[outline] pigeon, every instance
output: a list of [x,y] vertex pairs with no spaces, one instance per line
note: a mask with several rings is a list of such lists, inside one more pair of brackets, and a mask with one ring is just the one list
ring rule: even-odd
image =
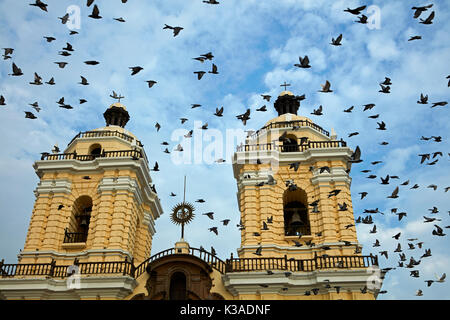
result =
[[209,231],[214,232],[217,236],[218,234],[218,232],[217,227],[212,227],[208,229]]
[[33,107],[38,113],[41,109],[38,104],[38,102],[35,102],[31,104],[28,104]]
[[46,12],[47,12],[47,7],[48,5],[40,0],[36,0],[35,3],[32,3],[28,5],[35,6]]
[[422,39],[422,37],[418,35],[414,36],[412,36],[407,40],[409,41],[418,40]]
[[444,106],[448,104],[448,102],[446,101],[442,101],[433,103],[432,104],[431,108],[433,108],[437,106]]
[[446,274],[447,273],[443,273],[441,277],[437,277],[436,275],[436,279],[438,279],[434,282],[442,283],[445,282]]
[[302,59],[303,58],[299,57],[299,62],[301,63],[297,64],[294,64],[294,66],[301,68],[310,68],[311,66],[309,64],[309,59],[307,55]]
[[132,75],[134,75],[138,73],[142,70],[143,70],[143,68],[139,66],[134,66],[136,67],[130,67],[128,68],[132,70],[131,76]]
[[260,108],[256,109],[256,111],[266,112],[267,111],[267,107],[265,105]]
[[354,106],[352,106],[349,108],[344,110],[343,112],[350,113],[351,113],[354,108]]
[[383,184],[389,184],[389,180],[390,176],[388,175],[383,179],[381,176],[380,178],[382,182],[380,183]]
[[203,63],[206,59],[205,57],[195,57],[197,58],[193,58],[191,59],[197,60]]
[[297,172],[298,168],[299,170],[300,162],[293,162],[295,163],[290,163],[290,165],[289,169],[294,169],[295,172]]
[[159,171],[159,167],[158,162],[155,162],[155,164],[153,168],[153,169],[150,170],[154,171]]
[[390,86],[385,86],[381,84],[380,83],[381,90],[380,88],[379,92],[384,93],[390,93]]
[[60,19],[62,24],[66,24],[69,20],[69,15],[67,12],[64,16],[60,17],[57,18]]
[[180,31],[184,29],[183,27],[178,27],[180,26],[174,27],[170,26],[166,24],[165,25],[163,28],[164,29],[169,29],[173,30],[173,36],[176,37],[180,32]]
[[331,41],[333,42],[329,43],[335,46],[339,46],[341,45],[342,35],[341,33],[335,40],[333,37]]
[[256,255],[261,256],[262,254],[261,255],[262,250],[262,246],[260,245],[254,253]]
[[375,104],[371,103],[371,104],[362,105],[364,106],[364,110],[363,111],[369,110],[373,108],[374,106],[375,108]]
[[395,199],[393,198],[398,198],[399,187],[397,186],[394,190],[391,195],[386,198],[391,198]]
[[17,67],[15,63],[12,63],[12,67],[13,73],[8,75],[16,76],[20,76],[23,75],[22,70],[18,67]]
[[214,114],[215,116],[222,117],[223,115],[224,108],[222,106],[220,109],[216,108],[216,112]]
[[84,61],[85,64],[90,65],[95,65],[99,64],[99,62],[94,60],[87,60],[89,61]]
[[348,8],[342,11],[347,12],[348,12],[354,15],[359,15],[363,9],[364,10],[366,7],[366,5],[360,7],[358,7],[354,9],[353,9]]
[[53,77],[47,82],[45,82],[46,84],[51,85],[55,85],[55,81]]
[[42,83],[42,79],[35,71],[34,76],[34,80],[33,82],[29,82],[29,84],[36,85],[40,85],[44,84]]
[[203,0],[203,3],[211,4],[212,5],[219,4],[219,2],[215,0]]
[[178,144],[177,148],[173,150],[176,151],[182,152],[183,150],[182,146],[180,145],[182,144]]
[[242,121],[245,126],[247,121],[248,120],[250,119],[250,113],[251,113],[250,109],[246,109],[248,110],[243,114],[237,115],[236,118]]
[[68,63],[66,62],[53,62],[58,65],[59,68],[63,69]]
[[427,11],[427,9],[431,8],[434,5],[432,4],[428,5],[419,7],[412,7],[412,10],[415,10],[414,14],[414,18],[416,19],[420,16],[422,12]]
[[151,88],[157,83],[157,81],[151,80],[146,80],[147,84],[148,82],[148,87]]
[[215,212],[209,212],[202,214],[208,216],[208,218],[211,218],[209,219],[214,220],[214,215],[213,217],[214,213]]
[[99,19],[103,18],[99,15],[100,13],[97,5],[94,5],[92,13],[89,15],[87,16],[94,19]]
[[311,114],[321,116],[319,115],[323,115],[322,111],[323,109],[322,110],[322,105],[320,105],[316,110],[315,108]]
[[37,117],[31,112],[25,111],[25,118],[33,119],[37,119]]
[[210,71],[208,71],[208,73],[217,74],[219,74],[217,70],[217,67],[213,62],[212,66],[212,70]]
[[318,92],[325,92],[323,93],[332,92],[334,91],[330,90],[331,83],[330,85],[330,83],[327,79],[325,83],[326,84],[321,85],[322,88],[323,89]]
[[359,163],[363,161],[363,160],[360,159],[361,155],[361,151],[358,145],[355,150],[351,156],[351,159],[347,162],[354,163]]
[[359,20],[354,21],[362,24],[366,24],[368,23],[367,19],[368,21],[368,17],[367,16],[363,14],[364,15],[362,15],[359,17],[358,18]]
[[424,97],[423,93],[421,93],[420,100],[416,102],[419,104],[428,104],[428,95],[425,95]]
[[420,19],[420,22],[419,23],[423,24],[428,25],[432,24],[432,20],[434,19],[435,15],[435,11],[432,11],[430,15],[425,19]]
[[81,82],[79,82],[79,84],[84,85],[89,85],[89,84],[86,78],[82,76],[80,76],[81,78]]
[[361,200],[365,197],[366,197],[368,193],[366,192],[361,192],[359,193],[361,196]]
[[269,103],[270,101],[271,96],[269,95],[261,95],[263,98],[264,99],[268,101]]
[[382,121],[381,123],[377,122],[378,126],[379,127],[375,129],[382,130],[386,130],[386,124]]
[[204,71],[196,71],[192,73],[197,74],[197,79],[200,80],[201,80],[201,79],[206,72]]
[[440,236],[444,236],[447,235],[443,233],[443,229],[437,225],[435,225],[433,226],[437,229],[432,231],[432,235]]
[[56,38],[49,36],[45,36],[42,38],[45,38],[48,43],[49,41],[49,43],[55,40],[56,40]]
[[119,18],[112,18],[115,20],[119,22],[127,22],[121,17]]
[[2,94],[0,97],[0,105],[5,106],[6,105],[4,96]]

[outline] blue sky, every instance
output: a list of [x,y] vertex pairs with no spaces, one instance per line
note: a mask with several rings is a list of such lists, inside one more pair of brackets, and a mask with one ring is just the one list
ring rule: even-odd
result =
[[[426,18],[433,9],[436,15],[432,25],[423,25],[413,18],[412,6],[429,4],[410,1],[309,1],[223,0],[216,6],[194,1],[106,1],[96,0],[103,18],[98,21],[87,17],[91,12],[84,1],[48,1],[48,13],[28,5],[29,1],[4,0],[0,4],[0,45],[15,48],[12,59],[0,60],[0,94],[5,97],[7,106],[0,106],[0,218],[0,255],[7,262],[15,262],[17,253],[23,246],[34,201],[33,191],[38,181],[31,164],[56,143],[62,148],[79,132],[104,126],[103,112],[113,101],[109,96],[113,90],[122,94],[131,118],[127,128],[143,142],[151,164],[158,161],[162,172],[151,173],[165,212],[157,221],[152,254],[170,247],[179,239],[179,229],[170,222],[169,214],[172,207],[182,200],[183,176],[187,175],[187,201],[205,198],[206,204],[196,204],[197,217],[186,229],[186,239],[195,247],[215,248],[221,258],[225,259],[240,246],[240,233],[235,226],[239,218],[230,154],[216,154],[212,158],[224,157],[227,162],[223,164],[202,162],[178,165],[159,143],[169,141],[169,151],[179,143],[187,147],[188,141],[171,139],[181,130],[191,130],[208,121],[210,130],[203,132],[203,144],[191,146],[207,155],[210,143],[205,136],[215,133],[226,135],[226,130],[257,130],[276,115],[273,105],[274,98],[282,91],[280,84],[286,81],[295,94],[306,94],[298,113],[310,118],[329,132],[331,128],[353,148],[360,145],[364,162],[353,166],[351,174],[354,216],[364,216],[363,210],[377,208],[385,214],[373,215],[378,233],[369,235],[370,226],[357,225],[358,237],[366,254],[389,250],[389,259],[380,256],[381,267],[397,267],[398,253],[392,253],[398,243],[391,236],[402,231],[400,242],[407,249],[407,238],[417,238],[424,242],[424,249],[403,250],[417,260],[428,247],[434,256],[422,259],[419,279],[408,276],[411,269],[399,268],[388,273],[382,289],[389,291],[379,299],[450,299],[448,281],[427,287],[424,281],[449,271],[450,257],[447,237],[432,236],[433,224],[423,223],[423,216],[431,216],[429,209],[436,205],[441,228],[449,225],[450,193],[443,190],[449,186],[449,127],[448,106],[432,108],[416,103],[421,93],[428,94],[430,102],[448,101],[450,89],[446,78],[450,73],[450,12],[448,2],[437,2],[419,18]],[[379,28],[372,29],[355,22],[356,17],[342,10],[363,5],[379,8]],[[81,16],[79,34],[69,36],[69,29],[59,21],[70,5],[79,5]],[[200,82],[192,72],[211,70],[211,61],[199,62],[191,58],[212,51],[219,75],[206,73]],[[419,153],[443,152],[435,166],[420,164]],[[35,71],[47,81],[54,76],[57,85],[31,86]],[[42,108],[36,120],[24,119],[24,111],[35,111],[28,105],[37,101]],[[378,93],[379,84],[386,76],[392,79],[391,94]],[[206,230],[226,218],[233,219],[228,227],[219,227],[219,237]],[[57,55],[68,41],[76,49],[69,58]],[[252,109],[251,119],[245,127],[235,116],[247,110]],[[292,66],[308,54],[312,68],[300,69]],[[400,186],[399,199],[386,199],[395,187],[410,179],[409,186]],[[177,37],[163,28],[164,24],[184,27]],[[317,92],[326,80],[331,81],[332,94],[322,94]],[[60,109],[55,102],[63,96],[75,109]],[[12,61],[25,73],[20,77],[10,77]],[[400,176],[385,186],[380,184],[380,178],[388,174]],[[389,210],[395,207],[409,214],[400,221]],[[328,44],[342,32],[342,46],[336,47]],[[442,136],[442,142],[422,141],[419,137]],[[215,108],[224,105],[224,118],[214,117]],[[323,117],[309,114],[320,105],[324,107]],[[139,65],[145,69],[132,77],[129,68]],[[381,119],[387,124],[387,131],[375,130]],[[370,169],[377,179],[371,180],[360,170]],[[201,214],[209,211],[216,212],[214,222]],[[375,109],[363,112],[363,104],[376,103]],[[274,97],[269,104],[261,98],[260,94],[270,94]],[[81,75],[88,79],[90,86],[79,85]],[[64,69],[57,68],[56,61],[69,61]],[[84,65],[85,60],[98,60],[98,66]],[[53,36],[58,39],[48,44],[42,36]],[[145,80],[156,80],[157,84],[148,89]],[[422,40],[407,41],[412,35],[422,35]],[[266,103],[268,112],[254,111]],[[355,110],[349,114],[341,111],[353,105]],[[424,297],[414,296],[417,289],[423,289]],[[158,133],[153,126],[157,121],[163,126]],[[372,248],[376,238],[383,247]],[[358,192],[370,193],[361,201]],[[190,109],[193,103],[201,104],[202,108]],[[184,124],[179,123],[181,116],[190,119]],[[78,105],[79,98],[86,98],[87,103]],[[431,184],[438,185],[437,191],[426,187]],[[384,161],[376,166],[369,163],[375,160]],[[123,16],[125,23],[112,20]],[[357,136],[347,137],[351,132],[360,132]],[[420,189],[409,189],[416,182]],[[366,117],[381,114],[376,120]],[[378,145],[382,141],[389,141],[387,146]],[[170,192],[177,193],[178,197],[169,197]]]

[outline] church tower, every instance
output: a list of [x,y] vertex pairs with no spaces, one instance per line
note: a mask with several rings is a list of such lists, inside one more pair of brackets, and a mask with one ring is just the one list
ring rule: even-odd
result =
[[[241,278],[235,273],[227,274],[225,284],[227,289],[242,297],[253,299],[264,296],[270,299],[302,299],[311,297],[317,299],[363,299],[374,298],[374,294],[363,294],[373,273],[367,267],[378,264],[376,256],[362,256],[355,228],[350,188],[351,184],[350,171],[353,152],[345,143],[306,117],[297,115],[302,98],[288,91],[283,91],[273,104],[279,116],[266,123],[264,127],[247,137],[245,145],[239,146],[233,158],[233,170],[237,185],[237,197],[241,218],[241,244],[236,261],[244,261],[250,265],[247,270],[262,270],[249,275],[251,280]],[[271,274],[270,271],[285,269],[288,273]]]
[[[113,103],[104,114],[107,126],[77,134],[69,143],[63,152],[43,153],[41,159],[35,162],[33,166],[40,180],[35,191],[36,198],[24,247],[19,256],[19,264],[9,266],[2,263],[1,270],[4,274],[23,278],[20,284],[24,290],[14,286],[14,282],[2,282],[2,292],[5,298],[43,299],[48,298],[104,298],[108,299],[123,298],[130,294],[136,285],[132,276],[134,267],[147,258],[150,254],[155,221],[162,213],[162,208],[150,175],[147,157],[142,144],[134,135],[126,130],[125,126],[130,118],[125,106],[120,103]],[[94,274],[80,282],[81,286],[68,291],[66,278],[72,271],[73,275],[81,277],[85,274]],[[64,279],[65,280],[41,279],[40,275]]]

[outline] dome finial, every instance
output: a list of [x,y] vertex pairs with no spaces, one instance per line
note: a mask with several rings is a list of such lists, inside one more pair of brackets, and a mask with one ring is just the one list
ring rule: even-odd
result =
[[130,118],[125,106],[120,103],[120,100],[124,98],[124,96],[118,95],[114,90],[111,96],[112,98],[118,100],[118,102],[113,103],[106,111],[104,114],[105,121],[107,126],[114,125],[120,126],[120,127],[124,128],[126,124],[129,120]]

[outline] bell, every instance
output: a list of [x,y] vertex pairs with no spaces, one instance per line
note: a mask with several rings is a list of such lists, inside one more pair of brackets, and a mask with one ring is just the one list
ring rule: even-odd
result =
[[291,221],[290,226],[295,228],[303,225],[303,223],[298,212],[295,212],[292,216],[292,217]]
[[87,218],[86,217],[82,217],[80,225],[82,227],[86,227],[88,225],[87,220]]

